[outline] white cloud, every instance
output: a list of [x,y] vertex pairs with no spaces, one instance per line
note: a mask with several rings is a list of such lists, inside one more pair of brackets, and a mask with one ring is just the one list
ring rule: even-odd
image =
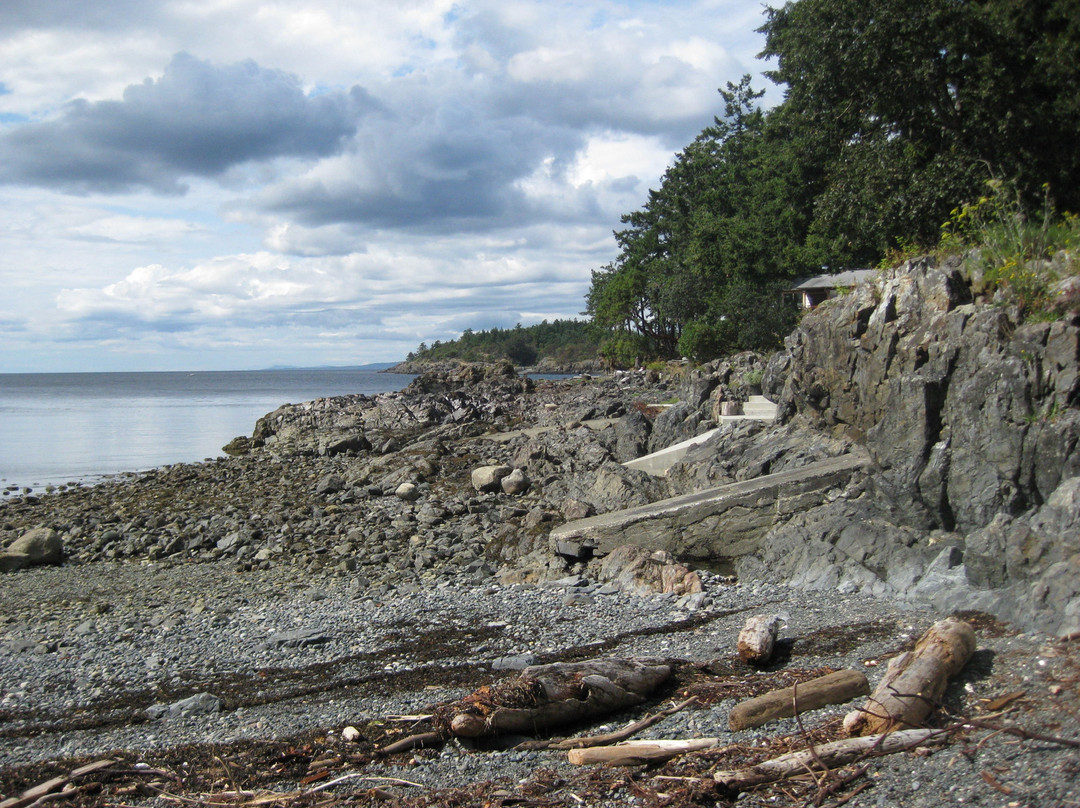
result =
[[670,160],[721,108],[716,89],[754,67],[760,7],[737,0],[691,0],[656,4],[634,0],[358,0],[348,3],[325,0],[94,0],[5,0],[0,17],[0,174],[6,182],[0,201],[0,280],[10,292],[0,307],[0,331],[7,347],[0,370],[82,366],[88,356],[133,367],[254,365],[303,361],[318,351],[393,358],[422,340],[448,339],[462,330],[577,315],[583,307],[590,271],[611,259],[620,215],[640,206]]

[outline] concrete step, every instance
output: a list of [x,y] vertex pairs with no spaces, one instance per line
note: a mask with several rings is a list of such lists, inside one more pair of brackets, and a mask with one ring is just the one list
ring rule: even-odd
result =
[[743,406],[743,413],[746,417],[764,420],[774,420],[778,406],[763,396],[757,395],[755,396],[750,396]]
[[829,490],[845,484],[853,472],[870,464],[869,456],[860,452],[827,459],[801,467],[633,508],[573,521],[555,528],[548,537],[552,551],[567,556],[567,548],[590,547],[600,554],[606,554],[616,547],[627,544],[668,551],[683,561],[730,559],[755,551],[759,540],[782,517],[821,504]]

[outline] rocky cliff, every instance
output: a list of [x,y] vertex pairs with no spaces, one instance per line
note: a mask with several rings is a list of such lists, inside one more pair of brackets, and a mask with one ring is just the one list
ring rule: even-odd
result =
[[959,260],[939,264],[926,259],[904,264],[808,313],[764,373],[765,392],[779,402],[778,422],[813,438],[852,441],[865,447],[876,465],[832,502],[802,514],[769,534],[756,553],[740,561],[742,575],[790,578],[803,586],[860,589],[884,596],[928,598],[944,608],[983,608],[1028,626],[1066,633],[1080,629],[1080,318],[1075,312],[1051,322],[1023,323],[1016,307],[978,298]]

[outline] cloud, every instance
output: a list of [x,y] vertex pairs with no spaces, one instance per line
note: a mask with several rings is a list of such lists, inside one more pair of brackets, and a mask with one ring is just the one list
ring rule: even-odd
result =
[[467,327],[478,329],[579,314],[592,270],[611,260],[620,215],[640,207],[668,164],[721,107],[716,88],[752,69],[761,9],[738,0],[351,0],[154,0],[4,0],[0,23],[0,222],[0,279],[9,293],[0,311],[0,327],[10,334],[4,365],[36,369],[119,366],[133,356],[132,367],[250,366],[399,356],[422,340],[451,339]]
[[176,194],[186,190],[181,180],[191,176],[217,177],[239,164],[282,157],[319,157],[338,151],[344,138],[354,131],[356,114],[369,102],[361,90],[350,94],[338,92],[311,97],[305,95],[296,77],[249,62],[217,67],[181,52],[172,59],[161,78],[126,88],[122,101],[71,101],[57,118],[21,126],[0,135],[0,180],[4,182],[46,186],[73,193],[114,193],[146,188],[159,193]]

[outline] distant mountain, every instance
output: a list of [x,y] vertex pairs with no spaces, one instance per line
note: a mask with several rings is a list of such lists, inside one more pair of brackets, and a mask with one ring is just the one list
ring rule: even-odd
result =
[[275,365],[263,369],[268,371],[289,370],[334,370],[353,371],[357,370],[368,371],[381,371],[396,366],[399,362],[382,362],[378,363],[371,363],[360,365],[350,365],[346,366],[334,365],[307,366],[287,365]]

